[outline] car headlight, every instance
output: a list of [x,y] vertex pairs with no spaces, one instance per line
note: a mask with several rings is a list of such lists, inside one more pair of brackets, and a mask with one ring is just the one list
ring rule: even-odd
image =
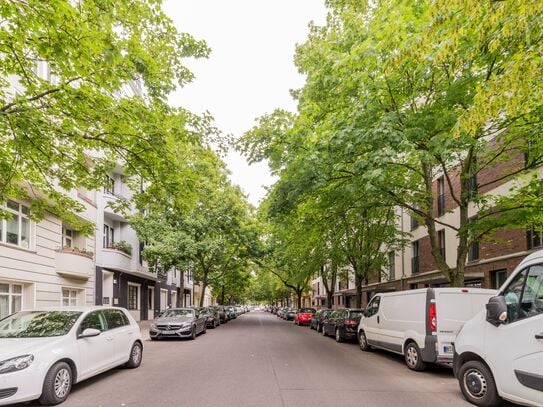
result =
[[17,371],[22,370],[30,366],[34,360],[34,355],[23,355],[17,357],[4,360],[0,362],[0,374],[8,373]]

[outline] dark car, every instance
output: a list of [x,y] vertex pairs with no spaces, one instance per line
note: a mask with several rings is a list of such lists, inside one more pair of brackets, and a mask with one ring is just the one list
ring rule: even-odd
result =
[[334,310],[326,308],[325,309],[321,309],[316,312],[312,317],[310,321],[310,325],[309,325],[311,329],[316,329],[318,333],[322,331],[322,326],[324,318],[328,315]]
[[226,308],[228,317],[230,320],[238,318],[237,317],[237,315],[235,307],[231,306],[229,306]]
[[214,308],[210,307],[206,307],[202,308],[198,308],[198,312],[205,317],[206,325],[207,328],[211,328],[213,329],[220,325],[220,318],[218,312],[219,311]]
[[227,312],[225,307],[223,306],[214,306],[210,308],[212,308],[216,309],[218,313],[220,323],[223,324],[227,322],[228,320]]
[[341,309],[333,312],[326,317],[323,322],[323,336],[334,335],[337,342],[342,342],[345,340],[353,340],[357,339],[357,330],[359,323],[364,311],[363,309]]
[[151,340],[155,340],[167,337],[189,337],[194,340],[198,334],[206,332],[206,322],[204,316],[199,314],[197,310],[193,308],[172,308],[163,312],[162,315],[154,320],[150,327],[149,333]]
[[297,312],[297,309],[293,308],[288,308],[285,313],[284,319],[288,321],[294,320],[295,317]]

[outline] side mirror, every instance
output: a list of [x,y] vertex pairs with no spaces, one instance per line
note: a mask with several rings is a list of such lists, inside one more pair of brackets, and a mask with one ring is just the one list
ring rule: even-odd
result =
[[487,310],[487,315],[486,320],[493,325],[497,327],[501,324],[505,323],[507,319],[507,307],[504,295],[501,295],[490,298],[486,306]]
[[97,329],[91,328],[87,328],[77,337],[80,338],[86,338],[93,337],[97,336],[101,334],[101,331]]

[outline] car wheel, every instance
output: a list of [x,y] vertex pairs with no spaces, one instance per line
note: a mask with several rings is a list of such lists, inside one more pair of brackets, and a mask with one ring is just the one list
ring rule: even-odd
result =
[[371,346],[368,344],[366,336],[364,331],[360,331],[359,336],[359,346],[362,351],[367,351],[371,350]]
[[341,333],[339,328],[336,328],[335,333],[335,338],[336,342],[340,343],[343,342],[343,338],[341,337]]
[[194,325],[191,332],[191,336],[190,338],[191,340],[195,340],[196,338],[196,328]]
[[327,334],[326,329],[324,324],[322,327],[322,332],[323,336],[327,336]]
[[60,362],[51,367],[51,368],[46,375],[43,384],[42,394],[39,399],[40,404],[45,405],[55,405],[64,402],[67,398],[71,390],[72,384],[72,369],[66,362]]
[[412,370],[421,371],[426,369],[426,363],[422,360],[422,356],[419,348],[415,342],[410,342],[406,347],[404,351],[404,355],[405,361],[408,367]]
[[478,361],[468,361],[460,367],[458,375],[460,387],[463,394],[466,399],[473,404],[480,406],[498,406],[501,402],[492,373],[484,364]]
[[143,348],[140,342],[135,342],[131,348],[130,357],[128,361],[125,365],[125,367],[130,368],[137,368],[141,364],[142,358]]

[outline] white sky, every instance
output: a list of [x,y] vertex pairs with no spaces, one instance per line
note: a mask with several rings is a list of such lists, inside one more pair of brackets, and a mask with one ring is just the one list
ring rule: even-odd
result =
[[[196,76],[195,81],[171,96],[170,102],[176,106],[180,105],[196,113],[208,111],[215,117],[215,125],[225,133],[238,137],[254,126],[256,118],[279,108],[295,111],[296,105],[288,91],[302,87],[305,79],[298,72],[293,62],[295,45],[306,40],[310,20],[321,26],[325,23],[326,11],[323,0],[166,0],[163,9],[173,19],[179,31],[189,33],[198,39],[204,39],[212,50],[210,58],[186,62]],[[232,150],[225,159],[231,172],[232,181],[241,186],[252,204],[257,205],[266,193],[264,187],[274,182],[265,163],[248,166],[243,157]]]

